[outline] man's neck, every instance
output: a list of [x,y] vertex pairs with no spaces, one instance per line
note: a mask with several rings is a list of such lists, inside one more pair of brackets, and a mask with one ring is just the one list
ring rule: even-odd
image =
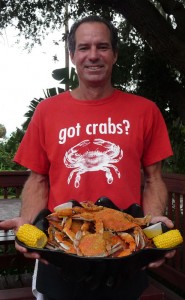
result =
[[83,87],[83,88],[79,86],[75,89],[71,91],[71,95],[75,98],[81,100],[95,100],[102,99],[108,97],[113,93],[114,89],[112,86],[101,88],[103,87],[87,87],[89,88]]

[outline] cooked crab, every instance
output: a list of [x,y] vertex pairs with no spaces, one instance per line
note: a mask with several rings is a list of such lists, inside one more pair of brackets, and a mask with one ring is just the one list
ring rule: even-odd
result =
[[63,250],[64,251],[70,253],[76,253],[77,255],[102,257],[107,256],[123,256],[128,255],[137,250],[145,247],[149,243],[141,227],[147,225],[150,221],[150,216],[146,216],[143,218],[135,218],[128,214],[114,209],[96,205],[92,202],[81,202],[81,206],[69,207],[64,208],[59,206],[56,211],[48,216],[49,225],[48,232],[49,236],[48,240],[48,244]]
[[143,218],[135,218],[123,212],[109,208],[104,207],[104,208],[98,211],[93,212],[95,211],[87,212],[85,211],[81,213],[74,214],[71,219],[76,219],[81,220],[98,222],[101,220],[103,223],[103,227],[108,230],[116,231],[124,231],[137,226],[143,226],[149,224],[150,220],[151,220],[151,216],[148,215]]

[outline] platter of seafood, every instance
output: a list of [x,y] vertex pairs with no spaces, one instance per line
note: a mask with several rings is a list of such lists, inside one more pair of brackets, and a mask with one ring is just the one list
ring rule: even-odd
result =
[[82,256],[89,257],[121,257],[129,255],[138,250],[149,247],[152,247],[151,242],[143,232],[142,227],[146,227],[150,222],[150,216],[146,216],[142,218],[135,218],[130,215],[122,211],[100,205],[97,205],[91,202],[81,202],[80,206],[68,207],[59,206],[55,208],[55,212],[46,217],[49,223],[48,230],[48,241],[45,247],[51,250],[59,250],[82,257]]
[[[90,201],[78,202],[73,200],[61,205],[57,206],[52,213],[48,210],[42,210],[35,220],[34,225],[43,231],[47,237],[47,241],[42,249],[25,245],[16,236],[16,241],[32,252],[36,251],[40,253],[41,257],[47,260],[51,263],[64,268],[70,268],[69,263],[80,268],[89,268],[94,262],[106,265],[110,268],[115,267],[120,269],[120,262],[123,262],[125,267],[136,270],[142,268],[151,262],[161,258],[168,251],[176,247],[157,248],[154,242],[154,238],[150,238],[151,231],[149,235],[145,233],[145,229],[148,231],[151,219],[150,215],[143,216],[141,207],[136,204],[124,211],[119,209],[107,198],[103,198],[94,203]],[[169,230],[160,224],[160,229],[154,231],[158,234]],[[151,226],[152,231],[154,226]]]

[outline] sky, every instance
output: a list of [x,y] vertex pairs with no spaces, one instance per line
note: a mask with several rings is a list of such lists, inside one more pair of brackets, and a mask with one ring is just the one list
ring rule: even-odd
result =
[[[9,137],[12,132],[16,130],[17,126],[20,129],[22,124],[26,119],[23,115],[28,111],[28,107],[31,101],[35,98],[45,97],[44,96],[43,90],[49,88],[60,86],[58,82],[52,78],[52,71],[55,69],[65,67],[64,45],[61,41],[59,46],[53,44],[53,40],[61,38],[61,34],[58,32],[53,33],[45,39],[41,46],[35,45],[32,51],[29,54],[28,50],[24,50],[24,39],[18,44],[16,44],[17,38],[17,32],[11,28],[7,28],[6,31],[0,32],[0,124],[4,125],[7,132],[6,136]],[[53,57],[56,53],[58,61],[54,63]]]

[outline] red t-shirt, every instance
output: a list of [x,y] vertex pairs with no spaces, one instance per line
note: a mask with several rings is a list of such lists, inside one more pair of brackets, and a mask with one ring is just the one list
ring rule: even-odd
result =
[[99,197],[104,196],[109,197],[119,208],[126,208],[131,204],[140,202],[140,170],[142,166],[147,166],[164,159],[173,154],[164,120],[157,106],[151,101],[141,97],[115,90],[111,96],[105,99],[84,101],[75,99],[71,95],[69,91],[42,101],[37,107],[31,122],[15,156],[14,161],[40,174],[48,174],[50,179],[50,190],[48,206],[51,211],[57,205],[72,199],[80,201],[90,200],[95,202]]

